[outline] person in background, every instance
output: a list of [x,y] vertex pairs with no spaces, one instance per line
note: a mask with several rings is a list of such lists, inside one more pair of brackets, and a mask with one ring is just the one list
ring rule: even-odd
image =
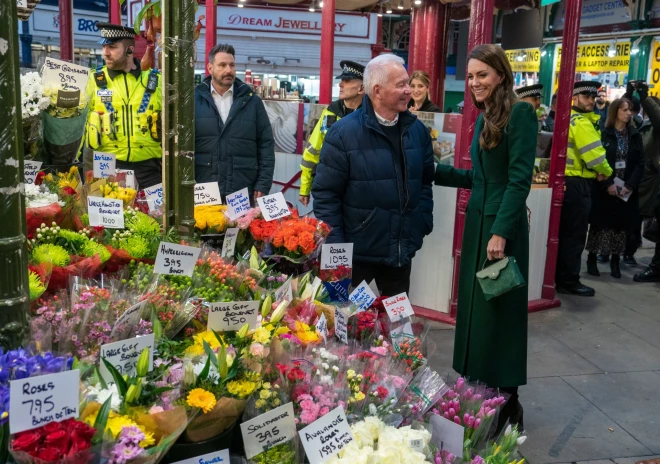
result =
[[541,107],[541,101],[543,97],[542,93],[543,85],[541,84],[537,84],[518,88],[515,92],[520,100],[530,103],[536,111]]
[[600,123],[600,116],[594,112],[595,98],[601,85],[598,81],[578,81],[574,83],[573,98],[573,105],[570,122],[565,173],[565,189],[560,221],[559,242],[556,275],[556,288],[558,292],[583,296],[594,296],[596,290],[580,283],[581,260],[587,236],[591,206],[592,185],[595,179],[600,181],[609,178],[613,172],[606,158],[606,151],[601,142]]
[[[634,275],[633,280],[640,283],[655,282],[660,282],[660,238],[657,238],[655,245],[655,251],[649,266],[642,272]],[[654,216],[656,221],[660,224],[660,188],[657,188],[653,200]],[[656,173],[656,179],[660,184],[660,168]],[[655,168],[658,169],[657,162]]]
[[161,111],[162,99],[161,87],[162,77],[158,71],[151,69],[142,71],[138,60],[134,57],[135,45],[135,34],[134,29],[118,25],[100,22],[96,25],[100,29],[102,47],[105,66],[98,68],[89,82],[87,92],[91,95],[90,110],[87,121],[86,132],[86,145],[90,150],[116,154],[116,168],[134,171],[136,180],[141,190],[162,183]]
[[[600,276],[597,264],[597,254],[611,255],[610,265],[612,278],[621,278],[619,262],[626,246],[626,233],[638,222],[639,210],[637,190],[641,179],[644,167],[644,151],[642,137],[632,122],[633,112],[633,102],[626,98],[612,101],[602,138],[608,164],[615,169],[609,178],[593,184],[589,234],[586,247],[589,252],[586,271],[592,276]],[[620,182],[624,185],[620,187],[614,181]]]
[[453,368],[462,375],[509,393],[511,397],[500,413],[498,427],[500,431],[508,421],[523,430],[523,409],[518,396],[518,387],[527,383],[527,364],[528,290],[526,286],[512,290],[487,302],[475,275],[489,261],[502,259],[506,256],[515,258],[526,281],[529,267],[529,238],[526,199],[530,191],[535,159],[537,120],[532,104],[518,101],[513,90],[513,76],[506,54],[499,46],[488,44],[475,47],[468,56],[467,79],[474,104],[483,111],[477,121],[471,147],[472,170],[463,170],[440,164],[436,167],[435,182],[438,185],[472,190],[466,213],[465,234],[462,247],[453,364]]
[[386,53],[375,58],[367,64],[364,75],[365,97],[361,108],[334,124],[326,135],[312,189],[315,216],[333,228],[328,238],[329,243],[353,243],[353,285],[358,286],[364,279],[368,282],[374,279],[382,295],[392,296],[409,291],[412,259],[433,227],[433,207],[432,188],[434,165],[432,141],[428,130],[421,121],[407,110],[411,94],[408,75],[402,58]]
[[271,125],[263,102],[248,85],[236,78],[235,57],[235,48],[227,44],[218,44],[209,53],[208,71],[210,75],[195,89],[195,176],[198,183],[217,182],[222,197],[245,188],[254,199],[269,194],[272,185],[275,162],[274,141]]
[[598,92],[593,112],[600,116],[600,128],[601,134],[605,127],[605,123],[607,116],[610,104],[607,100],[607,91],[601,88]]
[[342,74],[336,78],[341,80],[339,86],[340,90],[339,99],[324,109],[316,126],[309,139],[308,147],[303,152],[301,166],[301,182],[299,200],[305,207],[309,204],[312,185],[316,171],[322,146],[327,132],[334,123],[361,107],[365,92],[363,82],[365,66],[352,61],[341,61]]
[[441,109],[431,101],[429,96],[430,78],[428,74],[424,71],[419,70],[413,72],[410,78],[411,95],[412,97],[409,104],[409,109],[412,111],[442,113]]
[[550,111],[544,122],[542,129],[544,131],[550,132],[554,132],[555,115],[557,98],[557,94],[554,94],[551,99]]

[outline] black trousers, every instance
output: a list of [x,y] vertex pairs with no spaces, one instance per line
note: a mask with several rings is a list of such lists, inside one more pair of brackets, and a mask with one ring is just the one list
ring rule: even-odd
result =
[[633,256],[642,243],[642,218],[639,214],[635,222],[627,232],[626,242],[626,246],[624,256]]
[[162,165],[161,159],[154,158],[138,162],[132,162],[116,161],[116,169],[133,170],[135,173],[135,177],[140,189],[148,188],[163,182]]
[[382,296],[393,296],[404,292],[408,293],[410,286],[411,263],[406,266],[398,267],[391,267],[380,264],[354,262],[353,266],[352,283],[354,287],[358,286],[363,280],[369,283],[375,279],[378,288]]
[[565,287],[574,287],[580,284],[581,257],[585,246],[587,236],[591,206],[592,179],[566,176],[565,181],[565,190],[560,223],[558,255],[556,273],[556,284]]
[[[660,236],[655,244],[655,252],[651,262],[650,266],[655,272],[660,272]],[[659,203],[655,209],[655,217],[660,225],[660,205]],[[659,196],[660,198],[660,193]]]

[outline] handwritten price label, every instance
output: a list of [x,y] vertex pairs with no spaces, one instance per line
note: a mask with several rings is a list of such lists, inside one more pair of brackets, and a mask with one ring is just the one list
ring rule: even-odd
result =
[[291,214],[282,192],[276,192],[278,193],[258,198],[258,203],[262,213],[266,221],[271,221],[285,217]]
[[39,161],[29,161],[25,160],[24,163],[24,180],[26,184],[34,184],[35,179],[38,174],[43,163]]
[[[155,343],[155,338],[154,334],[147,335],[126,340],[115,342],[101,346],[101,352],[100,357],[104,358],[118,370],[120,374],[130,376],[134,374],[139,356],[145,348],[149,348],[149,371],[153,370],[153,351]],[[115,381],[103,362],[101,360],[99,372],[106,382],[113,382]]]
[[327,319],[325,313],[322,313],[316,325],[316,329],[321,335],[326,343],[327,343],[327,330],[328,332]]
[[275,302],[279,303],[284,300],[291,302],[293,298],[292,277],[289,277],[285,283],[276,290],[274,296]]
[[390,318],[390,322],[396,322],[403,318],[409,317],[414,315],[414,311],[406,293],[405,292],[384,300],[383,299],[384,306]]
[[226,196],[226,200],[228,207],[228,215],[231,220],[235,220],[243,216],[251,209],[248,189],[245,188],[241,190],[230,194]]
[[222,205],[222,203],[219,188],[217,182],[209,182],[207,183],[200,183],[195,185],[194,192],[194,202],[195,206],[212,205]]
[[221,254],[221,258],[232,258],[234,255],[236,246],[236,242],[239,231],[239,228],[230,228],[226,230],[225,235],[223,242],[223,246]]
[[117,175],[121,174],[125,174],[125,187],[135,189],[137,189],[137,183],[135,177],[135,172],[134,170],[130,170],[116,169],[116,173]]
[[[145,189],[144,190],[148,203],[151,199],[155,207],[161,206],[163,202],[163,187],[162,183],[161,183]],[[151,205],[150,208],[151,211]]]
[[158,252],[155,263],[154,273],[169,275],[184,275],[188,277],[192,277],[193,271],[198,257],[202,249],[170,243],[161,242],[159,246]]
[[122,330],[125,327],[129,327],[137,325],[139,322],[142,308],[146,302],[145,300],[134,305],[127,309],[117,320],[114,325],[111,333],[111,337],[114,337],[117,332]]
[[348,344],[348,322],[349,316],[341,307],[335,306],[335,334],[338,339],[344,344]]
[[350,268],[352,267],[353,248],[353,243],[341,243],[339,244],[326,244],[322,245],[321,264],[321,269],[325,270],[330,269],[336,269],[342,266]]
[[260,306],[260,301],[246,301],[244,302],[227,302],[211,303],[208,315],[208,330],[225,331],[235,331],[239,330],[247,323],[251,329],[256,328],[257,322],[257,318]]
[[89,68],[53,58],[46,57],[42,70],[42,84],[45,88],[69,90],[76,90],[80,91],[86,89],[90,74]]
[[223,463],[226,464],[230,464],[230,458],[229,449],[218,451],[203,455],[179,461],[172,464],[219,464]]
[[310,464],[319,464],[339,453],[346,445],[353,441],[353,436],[342,406],[339,406],[311,424],[299,431],[299,435],[301,439],[306,455],[309,460]]
[[292,403],[288,403],[241,424],[241,430],[245,447],[246,457],[250,459],[268,450],[277,445],[287,442],[296,436],[296,428],[294,420],[294,412]]
[[9,427],[12,434],[40,427],[51,422],[59,422],[69,418],[78,418],[80,378],[78,369],[59,373],[39,376],[10,381],[11,394],[9,398]]
[[362,282],[349,296],[349,300],[358,307],[358,312],[361,312],[369,308],[374,301],[375,301],[376,297],[371,288],[367,285],[366,281],[362,281]]
[[89,224],[94,227],[101,226],[111,229],[124,229],[123,201],[121,200],[90,196],[88,199],[88,206]]
[[109,177],[116,174],[116,158],[114,154],[110,153],[98,152],[94,152],[93,157],[93,166],[94,178],[101,179]]

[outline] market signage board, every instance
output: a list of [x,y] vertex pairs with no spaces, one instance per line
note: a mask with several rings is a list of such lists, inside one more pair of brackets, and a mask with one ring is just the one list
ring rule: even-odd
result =
[[281,191],[267,196],[259,197],[257,201],[265,220],[267,221],[271,221],[291,215],[291,212]]
[[208,316],[208,330],[223,331],[239,331],[245,324],[249,324],[250,329],[256,328],[260,305],[261,301],[245,301],[241,302],[219,302],[210,304]]
[[[619,24],[628,24],[630,21],[629,10],[623,0],[583,0],[580,18],[580,28],[586,28]],[[564,29],[565,25],[565,20],[566,0],[563,0],[558,12],[553,23],[553,28],[555,31]]]
[[228,207],[228,215],[231,220],[235,220],[245,215],[251,209],[248,189],[246,188],[241,190],[227,195],[226,200]]
[[[614,44],[610,41],[598,43],[590,43],[578,45],[576,65],[575,73],[586,72],[600,73],[605,72],[618,72],[627,73],[629,69],[631,45],[629,39],[624,39]],[[556,55],[556,72],[560,72],[562,46],[558,44]],[[623,87],[623,81],[619,84]]]
[[414,312],[408,297],[405,292],[383,300],[384,306],[389,316],[391,322],[395,322],[407,317],[413,316]]
[[153,369],[153,354],[155,343],[155,336],[153,333],[148,335],[133,338],[103,345],[101,347],[99,371],[101,375],[106,382],[115,382],[110,372],[102,361],[104,359],[114,366],[118,370],[120,374],[131,376],[135,374],[137,362],[141,353],[145,348],[149,348],[149,365],[148,370],[150,373]]
[[530,49],[506,50],[505,52],[513,72],[517,72],[538,73],[540,70],[541,52],[539,48],[532,48]]
[[289,441],[296,436],[296,428],[294,420],[294,415],[293,404],[291,402],[267,412],[253,419],[241,424],[241,430],[245,447],[246,457],[250,459],[278,445]]
[[221,258],[232,258],[235,252],[237,237],[239,232],[239,228],[230,228],[226,230],[221,254]]
[[159,246],[154,268],[154,273],[168,275],[184,275],[188,277],[192,276],[197,259],[202,249],[173,243],[161,242]]
[[218,184],[217,182],[210,182],[206,183],[199,183],[194,186],[194,206],[201,206],[222,205],[222,202]]
[[42,83],[45,88],[50,88],[68,90],[74,90],[78,91],[85,90],[90,76],[90,68],[74,64],[64,61],[49,57],[46,57],[42,71]]
[[310,464],[320,464],[339,453],[344,447],[353,441],[353,436],[342,405],[338,407],[299,431],[299,435],[301,439],[305,452]]
[[99,179],[107,178],[116,174],[116,155],[112,153],[109,153],[94,151],[93,156],[93,172],[94,178]]
[[88,198],[88,207],[89,225],[93,227],[102,226],[111,229],[124,229],[123,201],[115,199],[90,196]]
[[34,184],[37,175],[43,163],[40,161],[35,161],[26,160],[24,163],[24,182],[27,184]]
[[150,211],[163,204],[163,187],[162,183],[160,183],[148,188],[144,188],[146,198],[149,205]]
[[349,268],[352,268],[353,247],[353,243],[341,243],[337,244],[322,244],[321,265],[321,270],[336,269],[341,266]]

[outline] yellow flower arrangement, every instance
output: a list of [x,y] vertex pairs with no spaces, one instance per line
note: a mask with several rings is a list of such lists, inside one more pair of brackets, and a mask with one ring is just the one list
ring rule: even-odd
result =
[[103,186],[101,188],[101,192],[104,198],[109,198],[123,200],[123,207],[129,206],[134,199],[136,195],[136,190],[127,187],[123,187],[119,186],[118,182],[108,182]]
[[248,380],[233,380],[228,382],[226,386],[229,393],[241,399],[245,398],[252,394],[257,387],[259,383]]
[[201,388],[196,388],[191,391],[188,395],[186,401],[189,406],[198,408],[202,409],[205,414],[213,410],[216,404],[216,400],[215,395]]
[[212,230],[216,232],[223,232],[227,227],[227,216],[223,213],[228,210],[226,205],[204,205],[202,206],[195,206],[194,211],[195,227],[200,230]]
[[266,344],[270,342],[271,338],[271,331],[264,327],[260,327],[255,330],[255,331],[253,335],[253,342],[264,344]]
[[[187,348],[185,352],[187,355],[198,356],[205,354],[204,345],[205,340],[208,344],[214,351],[220,348],[221,344],[218,340],[215,334],[211,331],[206,331],[197,334],[193,336],[194,344]],[[232,364],[228,362],[229,366]]]
[[[145,439],[139,444],[141,448],[146,448],[155,444],[155,440],[153,434],[149,432],[141,425],[135,422],[127,416],[118,414],[113,411],[110,411],[106,425],[106,431],[111,433],[113,438],[117,438],[124,427],[134,426],[139,428],[145,434]],[[98,411],[86,417],[85,421],[88,425],[93,426],[96,420],[98,413]]]
[[316,330],[312,330],[309,325],[299,321],[295,321],[295,335],[304,345],[317,343],[321,340]]
[[75,190],[80,183],[80,179],[79,172],[77,166],[72,166],[68,172],[58,172],[56,176],[51,173],[47,174],[44,180],[49,183],[57,183],[58,188],[70,187]]

